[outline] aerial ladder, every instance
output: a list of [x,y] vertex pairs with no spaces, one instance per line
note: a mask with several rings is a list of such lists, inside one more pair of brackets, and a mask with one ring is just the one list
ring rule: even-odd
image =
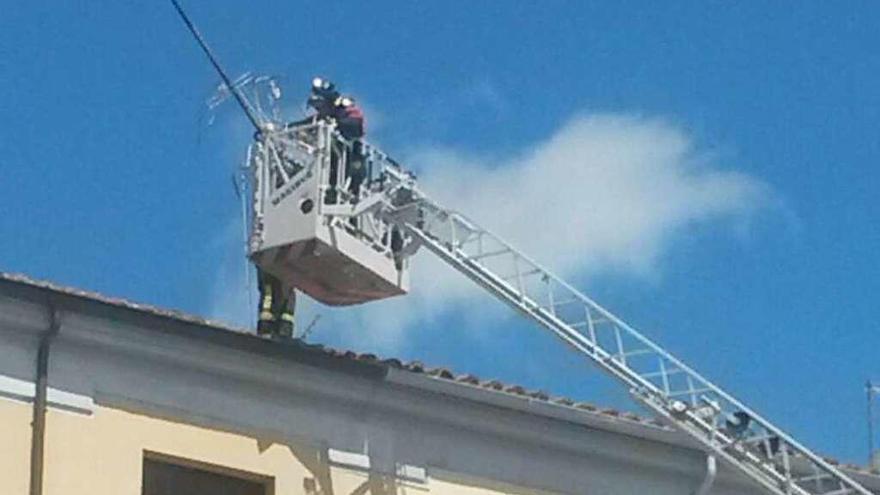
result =
[[[414,243],[425,248],[539,326],[552,333],[626,387],[635,400],[658,415],[662,420],[700,443],[707,451],[756,481],[770,493],[781,495],[819,495],[870,494],[866,489],[626,323],[538,263],[463,215],[437,203],[424,194],[405,173],[392,168],[392,182],[413,196],[412,203],[388,209],[387,219],[401,224]],[[400,215],[401,209],[412,209],[418,212],[416,221],[407,213]]]
[[382,151],[362,141],[357,154],[367,169],[367,180],[354,192],[346,172],[355,144],[342,139],[331,120],[317,120],[292,126],[280,119],[277,111],[263,111],[260,84],[270,84],[270,105],[279,98],[273,79],[247,78],[236,82],[230,81],[176,0],[171,0],[223,79],[227,92],[237,100],[256,129],[254,142],[249,147],[246,165],[253,179],[248,257],[261,268],[290,281],[317,300],[332,305],[357,304],[407,293],[409,262],[418,249],[426,249],[542,329],[547,330],[626,388],[635,401],[656,414],[661,421],[695,441],[712,458],[716,458],[757,483],[768,493],[778,495],[872,495],[864,487],[555,274],[468,217],[433,200],[419,187],[415,176]]

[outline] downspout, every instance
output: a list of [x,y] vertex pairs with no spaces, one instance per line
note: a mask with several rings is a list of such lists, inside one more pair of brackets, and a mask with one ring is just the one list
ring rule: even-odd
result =
[[51,342],[60,330],[60,323],[54,303],[50,300],[48,304],[49,328],[40,337],[37,358],[34,405],[33,411],[30,473],[30,495],[42,495],[43,489],[44,454],[47,399],[49,354]]
[[706,473],[702,483],[701,484],[694,493],[694,495],[708,495],[714,483],[717,473],[717,464],[715,456],[710,454],[706,458]]

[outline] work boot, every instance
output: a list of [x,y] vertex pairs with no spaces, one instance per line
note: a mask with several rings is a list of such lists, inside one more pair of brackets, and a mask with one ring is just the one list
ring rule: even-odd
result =
[[289,321],[279,321],[275,332],[273,336],[281,340],[293,338],[294,330],[294,326],[293,322]]
[[275,322],[268,320],[259,320],[257,327],[257,334],[260,336],[271,336],[275,331]]

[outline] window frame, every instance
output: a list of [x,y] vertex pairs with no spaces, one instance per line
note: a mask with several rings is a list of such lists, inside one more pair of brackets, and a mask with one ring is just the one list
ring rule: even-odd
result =
[[265,475],[228,466],[217,464],[195,459],[182,457],[170,454],[148,450],[143,450],[141,469],[141,493],[143,493],[144,478],[145,470],[145,462],[152,461],[182,467],[200,470],[205,472],[238,479],[259,484],[264,488],[264,495],[275,495],[275,477],[270,475]]

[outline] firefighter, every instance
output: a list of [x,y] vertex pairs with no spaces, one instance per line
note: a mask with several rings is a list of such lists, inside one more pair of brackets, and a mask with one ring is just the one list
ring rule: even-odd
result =
[[257,267],[260,301],[257,330],[258,335],[281,339],[288,339],[293,337],[294,331],[294,315],[296,299],[296,289]]
[[365,120],[363,112],[352,97],[344,96],[337,99],[334,117],[337,124],[337,129],[342,136],[351,143],[351,148],[345,168],[345,175],[350,181],[349,192],[351,192],[354,198],[358,197],[361,185],[366,177],[366,170],[362,139],[365,134]]
[[363,138],[365,134],[365,120],[363,112],[356,104],[356,101],[351,96],[342,96],[336,101],[334,114],[333,116],[337,123],[337,128],[344,138],[350,141],[354,141]]
[[320,120],[326,118],[333,117],[337,101],[341,97],[340,93],[336,90],[335,84],[328,80],[319,77],[315,77],[312,82],[311,93],[306,104],[317,112],[313,116]]
[[317,120],[329,119],[335,117],[336,107],[336,103],[340,98],[340,94],[336,89],[335,84],[328,80],[316,76],[312,81],[311,92],[307,100],[307,106],[313,109],[314,113],[301,120],[288,123],[286,127],[296,127],[313,123]]
[[[304,119],[288,123],[287,127],[296,127],[314,123],[320,120],[334,121],[340,134],[349,143],[350,148],[344,168],[344,177],[349,180],[349,191],[352,195],[353,201],[357,199],[360,192],[360,188],[366,177],[366,167],[362,139],[365,134],[365,120],[363,112],[351,96],[342,96],[331,81],[316,76],[312,82],[311,92],[306,104],[315,112]],[[334,146],[331,150],[331,164],[329,178],[330,187],[327,191],[324,201],[329,204],[336,204],[338,196],[335,187],[338,175],[337,173],[339,153]]]

